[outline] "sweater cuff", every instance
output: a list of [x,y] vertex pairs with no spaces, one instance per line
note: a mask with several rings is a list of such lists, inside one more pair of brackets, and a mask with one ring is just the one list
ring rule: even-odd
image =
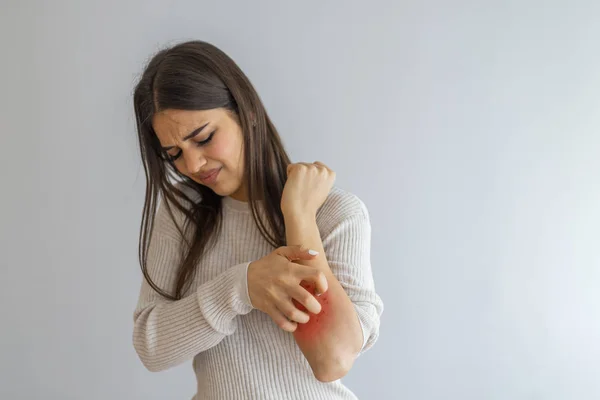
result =
[[250,301],[247,284],[247,271],[250,261],[231,267],[215,278],[203,285],[199,285],[196,295],[200,309],[206,321],[217,331],[227,335],[232,334],[235,330],[235,316],[247,314],[253,309]]
[[379,334],[379,318],[375,311],[376,310],[368,310],[372,305],[359,305],[355,304],[355,308],[358,318],[363,335],[363,344],[361,350],[359,351],[359,355],[363,353],[373,346],[373,344],[377,341]]

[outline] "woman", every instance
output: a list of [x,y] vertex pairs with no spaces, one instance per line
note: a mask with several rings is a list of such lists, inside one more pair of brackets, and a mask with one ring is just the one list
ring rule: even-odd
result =
[[[334,186],[335,173],[322,163],[291,163],[278,134],[249,80],[229,56],[206,42],[189,41],[161,51],[150,60],[134,90],[134,104],[140,148],[146,174],[147,185],[140,239],[140,261],[144,277],[134,317],[133,344],[143,364],[151,371],[160,371],[191,359],[197,379],[197,399],[352,399],[357,398],[338,380],[348,372],[356,357],[376,342],[383,305],[375,291],[370,266],[370,225],[367,209],[359,198]],[[163,200],[156,206],[159,193]]]

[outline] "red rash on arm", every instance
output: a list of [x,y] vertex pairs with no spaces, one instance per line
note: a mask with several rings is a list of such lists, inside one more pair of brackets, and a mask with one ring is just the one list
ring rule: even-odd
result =
[[[321,312],[318,314],[314,314],[310,312],[300,303],[293,299],[294,305],[300,310],[310,315],[310,319],[306,324],[298,323],[297,328],[294,334],[296,338],[304,341],[311,342],[318,340],[319,336],[324,333],[327,333],[327,325],[331,320],[333,315],[329,300],[329,291],[323,294],[315,297],[321,305]],[[314,295],[315,291],[314,284],[309,284],[302,280],[301,286]]]
[[[306,324],[298,323],[296,330],[293,334],[298,345],[312,369],[316,378],[323,382],[329,382],[343,377],[350,369],[361,347],[363,338],[359,319],[353,304],[337,279],[332,272],[328,264],[315,216],[299,215],[284,216],[285,222],[287,243],[291,245],[297,245],[317,251],[319,255],[313,260],[297,261],[301,264],[315,267],[322,272],[327,280],[327,290],[319,296],[315,296],[322,306],[321,313],[313,314],[307,311],[297,301],[293,301],[296,307],[309,314],[310,319]],[[301,285],[314,295],[314,284],[302,281]]]

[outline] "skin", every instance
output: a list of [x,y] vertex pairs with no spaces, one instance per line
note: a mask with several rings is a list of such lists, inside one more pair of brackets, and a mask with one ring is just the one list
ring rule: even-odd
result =
[[[318,380],[326,382],[341,378],[349,371],[362,345],[363,339],[359,321],[353,305],[337,279],[329,268],[316,220],[316,212],[328,196],[335,179],[335,173],[321,162],[291,164],[287,169],[288,176],[281,200],[288,246],[282,247],[261,259],[251,263],[248,268],[248,289],[252,306],[270,315],[282,329],[291,332]],[[167,155],[175,158],[174,163],[179,172],[197,182],[208,187],[221,196],[228,196],[241,201],[248,201],[243,174],[244,157],[242,131],[235,114],[223,109],[197,111],[177,110],[164,110],[153,117],[154,130]],[[214,183],[205,183],[198,176],[214,168],[222,168]],[[184,140],[187,135],[201,127],[205,127],[195,137]],[[308,249],[316,250],[319,254],[315,256],[308,255]]]
[[[174,162],[179,172],[195,181],[208,187],[221,196],[228,196],[241,201],[247,201],[245,186],[242,181],[244,157],[243,152],[243,138],[241,128],[234,114],[224,109],[216,109],[197,111],[168,109],[156,114],[153,119],[153,127],[162,147],[174,147],[165,153],[171,156],[179,156]],[[222,168],[215,183],[203,184],[198,175],[214,168]],[[198,135],[185,141],[181,140],[191,132],[206,125]],[[210,138],[211,132],[215,133],[207,144],[199,143]]]
[[[328,290],[317,298],[321,304],[321,312],[311,316],[310,320],[304,324],[300,324],[294,334],[296,340],[318,380],[327,382],[339,379],[349,371],[363,343],[362,331],[354,306],[341,285],[330,269],[323,246],[316,220],[316,212],[328,195],[335,180],[335,173],[321,162],[299,163],[289,165],[287,171],[287,179],[282,196],[282,209],[284,216],[287,243],[304,245],[320,253],[314,260],[300,260],[301,264],[314,267],[324,275],[327,281]],[[310,293],[314,293],[315,289],[310,282],[302,282]]]

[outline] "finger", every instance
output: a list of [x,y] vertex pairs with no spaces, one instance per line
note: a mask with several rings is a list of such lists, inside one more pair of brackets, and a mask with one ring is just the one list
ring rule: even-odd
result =
[[276,254],[285,257],[290,261],[299,260],[310,260],[315,258],[319,253],[314,250],[308,249],[298,245],[299,246],[283,246],[275,250]]
[[301,166],[303,166],[309,168],[313,168],[316,166],[312,163],[303,162],[300,162],[296,163],[296,165]]
[[319,295],[324,293],[328,290],[328,285],[327,280],[325,274],[316,268],[302,265],[300,264],[295,264],[298,266],[297,271],[294,275],[300,279],[308,282],[314,284],[315,290],[315,294]]
[[291,163],[287,165],[286,171],[287,175],[289,175],[293,169],[297,169],[304,166],[308,166],[311,165],[311,164],[303,162],[298,162],[296,163]]
[[294,332],[297,327],[297,323],[289,320],[278,308],[274,307],[269,310],[268,314],[279,327],[284,330],[288,332]]
[[279,310],[289,321],[299,323],[307,323],[310,319],[309,315],[301,310],[294,306],[291,299],[288,300],[280,303],[276,306]]
[[329,172],[333,172],[334,171],[325,164],[319,161],[315,161],[314,164],[329,171]]
[[306,289],[299,285],[298,285],[291,289],[290,294],[295,301],[294,304],[299,310],[304,311],[306,310],[314,314],[319,314],[321,310],[321,305],[317,299]]

